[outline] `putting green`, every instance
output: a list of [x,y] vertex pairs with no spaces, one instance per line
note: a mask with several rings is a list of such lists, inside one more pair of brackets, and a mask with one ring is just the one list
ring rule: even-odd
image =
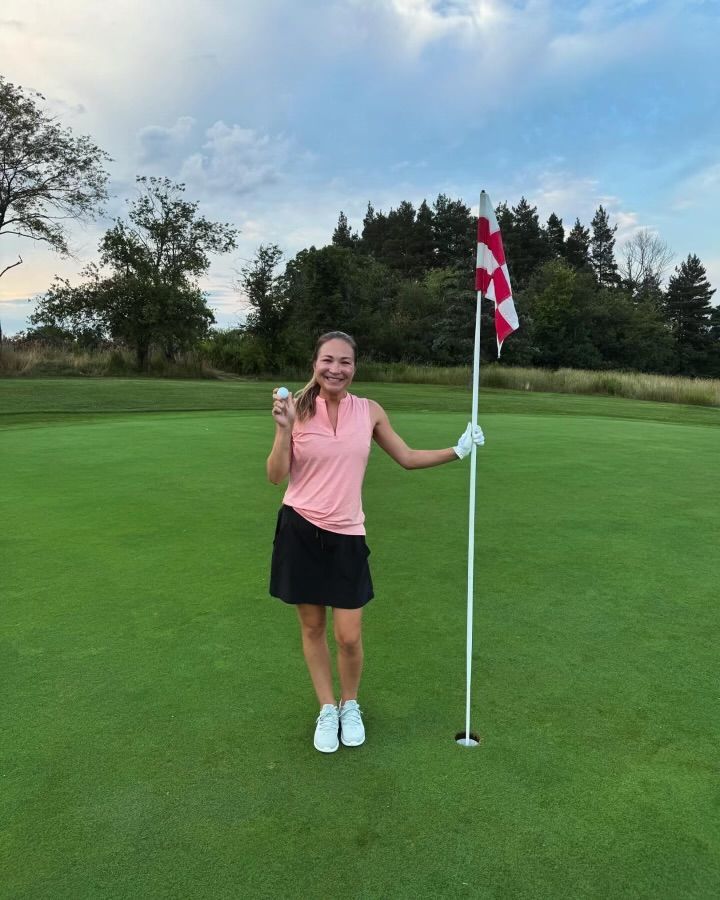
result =
[[[374,448],[366,481],[365,506],[376,596],[365,612],[366,667],[361,696],[369,739],[363,747],[324,756],[311,747],[316,704],[302,658],[294,611],[267,595],[267,570],[276,510],[283,493],[263,477],[273,424],[262,407],[268,385],[139,382],[55,381],[23,400],[29,382],[0,382],[8,426],[1,433],[3,538],[0,759],[0,897],[17,898],[313,897],[714,898],[720,894],[717,800],[718,480],[718,411],[672,409],[620,400],[483,392],[481,420],[488,439],[479,467],[473,726],[484,738],[480,749],[460,749],[452,738],[464,725],[467,462],[407,473]],[[398,431],[414,446],[448,446],[463,429],[466,391],[366,384],[356,392],[382,399]],[[159,396],[173,412],[142,414],[124,409],[163,408]]]

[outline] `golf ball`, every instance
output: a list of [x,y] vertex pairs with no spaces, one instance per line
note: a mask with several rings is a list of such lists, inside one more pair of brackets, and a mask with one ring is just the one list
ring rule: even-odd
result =
[[289,390],[285,387],[280,387],[277,391],[277,398],[284,400],[289,397]]

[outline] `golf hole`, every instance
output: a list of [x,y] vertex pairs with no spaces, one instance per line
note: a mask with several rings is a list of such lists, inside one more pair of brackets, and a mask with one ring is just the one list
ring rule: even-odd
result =
[[475,733],[471,731],[466,738],[466,731],[461,731],[455,735],[455,740],[458,745],[466,747],[476,747],[480,745],[482,739]]

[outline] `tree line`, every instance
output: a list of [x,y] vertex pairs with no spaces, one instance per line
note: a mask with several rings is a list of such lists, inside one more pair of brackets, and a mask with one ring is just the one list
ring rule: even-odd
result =
[[[404,360],[424,364],[463,365],[471,361],[474,332],[475,294],[476,219],[463,201],[440,194],[431,205],[424,200],[416,210],[408,200],[385,213],[369,205],[359,233],[352,230],[342,211],[329,244],[302,250],[281,269],[281,250],[275,245],[261,247],[252,263],[243,270],[241,284],[251,309],[244,327],[230,334],[245,370],[263,370],[278,358],[294,363],[307,357],[313,334],[338,326],[354,334],[369,357],[382,361]],[[720,310],[711,304],[713,292],[700,259],[692,253],[676,267],[664,286],[664,276],[672,255],[665,243],[650,230],[639,230],[615,253],[615,227],[601,204],[587,227],[577,219],[568,231],[555,213],[541,224],[537,210],[523,197],[515,207],[502,203],[497,210],[521,328],[502,348],[506,364],[599,369],[622,369],[701,376],[720,376]],[[487,360],[496,356],[492,303],[482,310],[481,352]]]
[[[369,204],[360,231],[353,231],[343,211],[326,246],[305,248],[286,261],[278,245],[262,245],[238,274],[237,290],[249,309],[245,323],[219,332],[200,284],[214,254],[229,253],[236,247],[237,228],[200,216],[198,204],[185,198],[185,187],[166,178],[137,178],[139,191],[124,217],[117,217],[99,241],[99,263],[85,267],[78,283],[57,279],[40,299],[21,341],[39,340],[91,347],[113,344],[133,348],[141,370],[155,349],[172,358],[182,350],[200,348],[216,365],[245,374],[262,374],[307,364],[317,334],[338,328],[354,334],[365,358],[436,365],[467,365],[472,357],[475,299],[476,221],[465,202],[440,194],[431,204],[405,201],[384,213]],[[503,203],[497,208],[521,328],[502,348],[506,364],[624,370],[720,377],[720,315],[701,260],[692,253],[664,280],[672,254],[658,235],[643,229],[616,250],[616,228],[601,205],[587,227],[578,218],[568,230],[555,212],[542,224],[537,211],[524,197],[514,206]],[[0,232],[45,242],[60,253],[68,253],[66,220],[89,218],[106,199],[106,154],[87,137],[78,138],[42,111],[42,99],[0,78]],[[485,360],[496,357],[492,304],[483,309],[481,352]],[[0,267],[0,277],[23,261]]]

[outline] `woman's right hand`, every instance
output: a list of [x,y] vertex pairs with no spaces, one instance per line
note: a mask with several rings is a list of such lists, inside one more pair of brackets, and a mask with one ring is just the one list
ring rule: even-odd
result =
[[291,392],[286,399],[281,399],[277,397],[278,388],[273,390],[273,401],[272,414],[278,427],[291,430],[295,421],[296,415],[296,411],[294,398]]

